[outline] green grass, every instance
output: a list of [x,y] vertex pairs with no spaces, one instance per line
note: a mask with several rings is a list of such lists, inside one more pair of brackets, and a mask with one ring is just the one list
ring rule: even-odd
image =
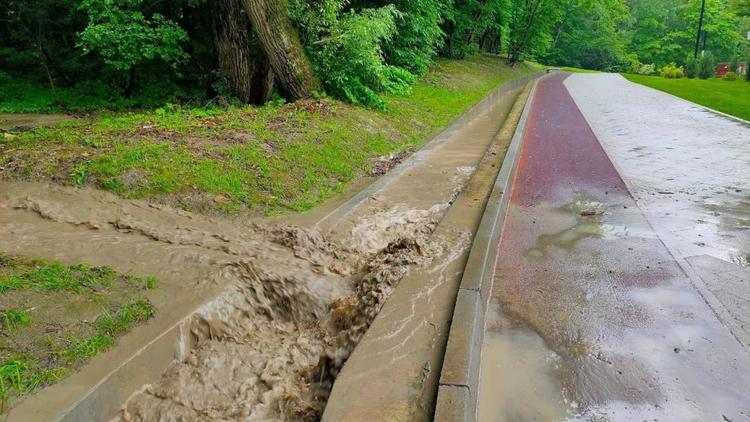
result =
[[568,72],[575,73],[601,73],[600,71],[594,70],[586,69],[571,67],[562,67],[561,69]]
[[148,86],[129,98],[123,97],[118,91],[100,82],[88,83],[83,83],[73,88],[67,88],[57,87],[53,89],[46,85],[14,78],[0,70],[0,113],[74,113],[89,112],[102,109],[121,110],[137,107],[156,107],[171,103],[188,101],[192,96],[174,85],[161,82],[162,86]]
[[21,325],[29,325],[30,321],[30,316],[26,311],[17,309],[10,309],[6,310],[0,311],[0,321],[1,325],[4,330],[9,331],[15,329]]
[[0,415],[18,399],[64,377],[84,364],[91,358],[115,345],[118,337],[154,316],[154,306],[142,295],[157,286],[154,277],[141,278],[118,274],[109,268],[81,264],[66,266],[56,261],[32,260],[0,253],[0,303],[4,309],[0,309]]
[[263,107],[185,108],[170,106],[145,111],[101,112],[74,122],[66,122],[54,127],[16,133],[0,145],[0,179],[53,181],[74,186],[91,186],[110,191],[127,198],[138,198],[176,206],[183,209],[214,214],[273,214],[310,209],[353,180],[369,173],[376,158],[414,149],[501,83],[539,70],[538,66],[526,64],[511,68],[498,58],[479,56],[460,61],[441,60],[406,96],[385,95],[386,111],[370,110],[327,99],[286,104],[271,104]]
[[668,79],[656,76],[648,76],[623,74],[624,77],[633,82],[663,91],[687,100],[746,120],[750,120],[750,84],[743,79],[736,81],[727,81],[715,78],[706,80],[696,79]]

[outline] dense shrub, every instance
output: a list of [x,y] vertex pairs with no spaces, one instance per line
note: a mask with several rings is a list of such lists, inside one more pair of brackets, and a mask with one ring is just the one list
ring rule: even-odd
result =
[[686,77],[692,79],[697,77],[700,69],[700,64],[699,60],[692,56],[688,58],[684,67],[684,72]]
[[737,81],[739,78],[738,74],[736,72],[730,71],[725,74],[722,79],[728,81]]
[[401,16],[400,12],[392,5],[374,9],[352,10],[344,11],[347,0],[325,0],[319,3],[298,0],[294,5],[292,12],[295,19],[307,29],[305,36],[308,53],[312,59],[317,73],[321,78],[328,93],[335,97],[357,104],[380,108],[384,108],[384,102],[378,94],[382,92],[395,93],[406,93],[417,78],[404,68],[387,64],[384,59],[383,43],[390,41],[396,32],[395,20]]
[[685,76],[684,72],[683,67],[677,67],[675,63],[670,63],[662,68],[660,74],[662,77],[670,79],[679,79]]
[[635,73],[642,75],[653,75],[655,72],[656,67],[655,64],[641,64],[641,66],[637,69]]
[[392,2],[400,12],[400,16],[396,20],[396,32],[385,48],[386,56],[389,64],[404,68],[417,75],[423,74],[428,70],[433,58],[444,43],[444,33],[440,27],[443,17],[443,9],[447,7],[441,0],[399,0]]
[[185,62],[188,57],[181,46],[188,40],[187,32],[176,23],[157,13],[147,19],[141,11],[143,0],[113,0],[107,1],[83,0],[80,7],[88,16],[88,25],[80,35],[80,45],[86,53],[94,51],[104,58],[106,63],[119,71],[127,71],[141,63],[160,59],[174,67]]
[[710,52],[705,52],[700,61],[699,66],[698,77],[702,79],[707,79],[715,76],[716,72],[716,63],[713,56]]

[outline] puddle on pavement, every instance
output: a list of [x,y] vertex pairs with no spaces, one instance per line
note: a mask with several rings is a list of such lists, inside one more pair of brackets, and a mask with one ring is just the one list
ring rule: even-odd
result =
[[[701,230],[702,239],[697,245],[713,247],[715,243],[728,243],[736,247],[727,248],[719,255],[732,262],[743,267],[750,267],[750,246],[742,240],[750,237],[750,198],[730,195],[725,201],[718,201],[714,197],[711,202],[705,202],[701,205],[707,213],[698,221],[703,224],[710,223],[716,227],[713,231]],[[717,236],[724,242],[719,242],[713,238]]]
[[607,212],[605,205],[598,201],[590,199],[578,199],[553,210],[558,215],[554,218],[561,220],[569,218],[574,222],[571,226],[553,234],[543,234],[537,237],[534,247],[526,251],[525,257],[535,259],[547,258],[552,250],[559,249],[567,253],[571,252],[579,243],[587,239],[612,239],[626,237],[632,235],[631,230],[628,226],[605,223],[603,217]]
[[486,332],[483,347],[480,378],[482,385],[479,401],[479,420],[483,422],[558,421],[568,420],[574,414],[575,404],[571,405],[565,397],[562,379],[562,361],[559,355],[547,348],[542,338],[531,330],[509,327],[500,331],[492,330]]

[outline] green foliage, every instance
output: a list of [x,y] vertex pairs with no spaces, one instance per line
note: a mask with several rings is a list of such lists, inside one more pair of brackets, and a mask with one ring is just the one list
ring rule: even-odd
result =
[[678,67],[675,63],[671,63],[666,65],[661,69],[660,73],[661,77],[669,79],[679,79],[684,77],[684,71],[682,67]]
[[[4,176],[15,178],[30,178],[74,184],[73,168],[77,163],[86,166],[85,185],[107,190],[124,197],[169,203],[183,209],[214,214],[263,214],[305,210],[319,203],[360,175],[368,174],[371,160],[418,146],[437,129],[446,125],[503,81],[529,74],[540,69],[523,63],[510,69],[502,58],[475,56],[461,61],[437,59],[435,67],[412,87],[409,95],[382,94],[386,112],[361,108],[328,99],[291,104],[273,103],[263,107],[191,108],[177,106],[134,112],[107,112],[58,126],[19,133],[13,140],[0,143],[0,157],[8,157],[10,163],[30,163],[23,167],[5,165]],[[88,157],[76,162],[71,157]]]
[[504,0],[456,0],[453,7],[448,9],[445,16],[446,40],[444,47],[444,54],[451,58],[460,59],[479,51],[479,38],[488,31],[493,31],[497,33],[501,30],[498,25],[506,20],[504,16],[506,12]]
[[447,7],[444,1],[438,0],[398,0],[393,3],[400,13],[396,20],[396,31],[390,42],[386,43],[384,49],[388,63],[407,70],[416,75],[424,75],[432,63],[435,56],[444,43],[444,33],[440,26],[443,20],[443,16]]
[[88,16],[88,25],[80,35],[80,45],[86,53],[95,51],[102,56],[107,64],[119,71],[128,71],[139,64],[159,59],[175,68],[186,61],[187,57],[181,46],[187,41],[187,32],[174,22],[157,13],[152,14],[148,19],[140,10],[143,0],[82,0],[80,7]]
[[571,6],[567,2],[576,0],[561,1],[545,0],[529,0],[525,1],[511,1],[509,5],[507,31],[508,46],[507,46],[509,61],[515,63],[525,58],[543,57],[554,41],[554,34],[560,34],[562,30],[560,26],[564,20],[565,11]]
[[722,78],[723,80],[733,82],[733,81],[737,81],[739,78],[738,74],[735,72],[729,71],[731,72],[727,72]]
[[694,56],[690,56],[686,61],[684,68],[685,76],[690,79],[696,78],[700,71],[700,61],[696,58]]
[[628,54],[626,33],[619,29],[630,23],[630,16],[628,8],[624,0],[601,0],[597,1],[581,0],[568,0],[561,2],[563,5],[560,20],[555,23],[557,34],[551,48],[543,56],[545,62],[557,65],[563,65],[602,70],[626,70],[639,74],[641,65],[636,54]]
[[[638,54],[639,59],[644,62],[651,62],[661,65],[673,62],[683,63],[684,58],[693,54],[696,38],[697,23],[700,16],[701,0],[681,0],[641,1],[629,0],[633,20],[632,27],[627,30],[630,41],[629,48]],[[706,50],[718,57],[728,60],[736,55],[745,35],[741,33],[738,18],[727,5],[725,0],[707,0],[705,19],[703,29],[708,32]]]
[[104,287],[110,286],[114,280],[120,277],[131,283],[142,285],[149,289],[155,287],[156,281],[152,278],[143,279],[129,276],[118,276],[116,272],[107,267],[95,267],[84,264],[78,264],[66,266],[56,261],[34,260],[28,261],[10,257],[0,254],[0,294],[19,289],[31,289],[44,292],[69,291],[75,293],[80,293],[82,289]]
[[0,311],[0,325],[6,330],[11,330],[16,328],[20,325],[28,325],[30,322],[30,318],[29,314],[25,311],[16,309],[8,309],[10,310]]
[[716,62],[712,53],[707,52],[700,58],[699,64],[698,77],[701,79],[707,79],[715,76],[716,72]]
[[[72,370],[84,364],[86,360],[113,346],[118,337],[133,327],[153,317],[154,309],[150,302],[140,296],[141,292],[156,286],[153,278],[142,279],[119,274],[107,268],[82,264],[63,266],[56,262],[33,260],[0,253],[0,302],[10,306],[0,313],[0,408],[7,409],[8,401],[35,391],[64,377]],[[28,309],[18,309],[19,303]]]
[[58,367],[52,368],[46,368],[41,366],[35,361],[22,354],[0,362],[0,406],[13,394],[21,395],[43,386],[48,385],[65,376],[67,372],[65,368]]
[[624,75],[631,81],[664,91],[687,100],[750,121],[750,104],[747,100],[750,96],[750,83],[743,81],[729,82],[714,78],[706,80],[696,79],[668,79],[657,77],[650,77],[634,75]]
[[402,15],[392,4],[376,9],[370,9],[342,11],[346,2],[341,0],[325,0],[320,9],[315,9],[309,4],[299,1],[293,11],[297,20],[307,27],[307,50],[329,94],[349,102],[382,109],[385,105],[379,93],[388,93],[405,94],[417,78],[405,69],[385,63],[383,55],[383,43],[390,41],[396,31],[395,19]]

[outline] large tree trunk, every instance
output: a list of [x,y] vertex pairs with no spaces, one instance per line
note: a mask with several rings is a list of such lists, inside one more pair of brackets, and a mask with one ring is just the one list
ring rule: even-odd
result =
[[251,49],[251,40],[250,23],[239,0],[211,0],[212,28],[214,43],[217,52],[219,69],[226,79],[229,89],[233,95],[243,102],[247,103],[262,104],[270,98],[273,85],[273,76],[264,53],[258,48],[256,52]]
[[289,20],[286,0],[242,0],[251,22],[251,26],[259,42],[261,48],[268,58],[270,65],[281,88],[287,98],[291,100],[295,100],[310,97],[314,91],[319,90],[319,84],[314,75],[311,64],[305,53],[296,31]]

